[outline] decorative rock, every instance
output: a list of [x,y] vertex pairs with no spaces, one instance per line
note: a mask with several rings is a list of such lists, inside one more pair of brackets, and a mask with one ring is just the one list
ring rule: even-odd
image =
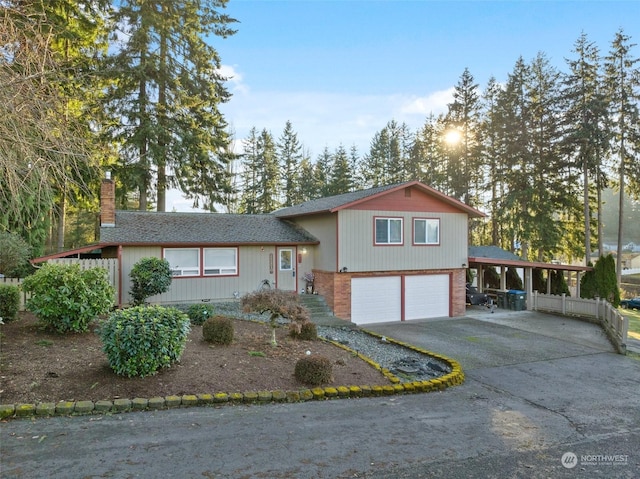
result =
[[116,399],[113,403],[113,410],[117,412],[120,412],[127,411],[132,408],[131,407],[131,401],[128,399]]
[[198,404],[208,404],[213,402],[213,397],[211,394],[205,393],[203,394],[198,394],[197,396],[198,400]]
[[132,401],[132,409],[135,410],[143,410],[147,408],[148,404],[148,400],[145,398],[134,398]]
[[91,401],[79,401],[75,403],[74,413],[79,414],[86,414],[90,413],[94,410],[95,404]]
[[229,395],[226,393],[216,393],[213,397],[213,402],[216,403],[221,403],[228,402],[229,400]]
[[267,402],[272,400],[272,395],[271,391],[259,391],[258,394],[258,400],[261,402]]
[[17,417],[21,417],[32,416],[35,412],[37,407],[33,404],[19,404],[15,406],[15,414]]
[[165,398],[161,397],[154,397],[149,399],[148,403],[148,407],[151,409],[160,409],[164,407],[165,405]]
[[234,393],[229,394],[229,397],[230,401],[237,402],[243,402],[244,400],[244,395],[241,393],[236,392]]
[[287,399],[287,395],[284,391],[280,390],[277,390],[272,392],[272,399],[275,401],[279,402],[286,401]]
[[183,395],[181,399],[181,404],[184,406],[193,406],[198,404],[198,399],[196,395]]
[[312,391],[308,389],[304,389],[300,391],[300,400],[305,401],[311,400],[314,399],[314,395]]
[[[46,402],[44,403],[40,403],[37,405],[35,413],[40,416],[51,416],[55,414],[56,407],[55,403],[50,402]],[[93,403],[92,406],[93,408]]]
[[325,395],[325,397],[330,398],[332,398],[338,396],[338,391],[336,388],[332,387],[327,387],[324,389]]
[[65,415],[70,414],[74,412],[74,409],[75,403],[70,401],[62,401],[57,403],[55,407],[55,411],[57,415]]
[[340,387],[337,387],[338,396],[341,397],[347,397],[350,395],[350,391],[348,387],[342,386],[338,386]]
[[2,419],[13,416],[15,413],[15,407],[13,404],[3,405],[5,404],[1,405],[0,406],[0,419]]
[[111,401],[101,400],[102,401],[97,401],[94,406],[95,411],[98,412],[108,412],[112,410],[113,405]]
[[243,402],[245,402],[249,403],[257,401],[258,397],[258,393],[256,392],[250,391],[252,392],[245,392],[243,396]]

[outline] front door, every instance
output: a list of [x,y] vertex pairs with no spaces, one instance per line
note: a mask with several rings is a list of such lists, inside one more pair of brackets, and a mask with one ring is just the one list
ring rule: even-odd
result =
[[278,249],[277,254],[278,261],[277,270],[276,287],[281,290],[296,291],[296,274],[295,247],[283,247]]

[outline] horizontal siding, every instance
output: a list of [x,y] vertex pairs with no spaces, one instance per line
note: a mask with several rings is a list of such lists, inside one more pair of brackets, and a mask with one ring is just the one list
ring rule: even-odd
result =
[[[385,210],[364,211],[360,210],[341,210],[339,214],[340,248],[339,255],[341,267],[347,267],[349,272],[412,270],[459,268],[468,261],[467,246],[467,217],[466,213],[401,212]],[[374,246],[374,217],[386,217],[403,218],[403,232],[404,244],[400,246]],[[417,217],[440,218],[440,246],[413,246],[412,241],[412,220]]]
[[[241,295],[259,288],[263,280],[268,279],[272,285],[275,280],[275,269],[277,265],[276,251],[274,246],[248,246],[239,248],[239,276],[184,278],[174,278],[168,292],[148,298],[148,302],[159,304],[199,302],[234,298],[234,293]],[[143,258],[152,256],[161,257],[161,248],[137,247],[124,247],[123,252],[123,295],[123,303],[129,303],[131,299],[128,293],[131,287],[130,274],[131,269],[136,262]]]
[[381,210],[399,212],[432,212],[461,213],[460,209],[437,198],[415,187],[391,192],[354,205],[349,209],[360,210]]

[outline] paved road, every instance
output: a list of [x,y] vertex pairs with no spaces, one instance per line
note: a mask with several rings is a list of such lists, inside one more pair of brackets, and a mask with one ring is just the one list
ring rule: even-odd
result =
[[397,324],[378,324],[368,329],[457,358],[467,374],[466,384],[438,393],[338,401],[174,410],[101,416],[10,421],[1,425],[2,478],[243,478],[505,478],[640,478],[640,360],[615,354],[597,325],[529,312],[501,312],[491,315],[486,310],[475,309],[466,318],[429,320]]

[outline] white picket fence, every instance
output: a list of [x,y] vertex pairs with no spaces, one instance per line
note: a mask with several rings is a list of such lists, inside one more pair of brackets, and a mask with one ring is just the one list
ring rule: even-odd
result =
[[534,290],[531,305],[533,310],[583,318],[594,320],[600,324],[620,353],[625,353],[628,333],[628,321],[622,316],[618,310],[605,300],[599,299],[591,300],[593,299],[572,298],[565,295],[553,295],[541,294]]
[[[113,286],[115,291],[114,298],[114,305],[118,305],[118,297],[119,275],[117,259],[91,259],[63,258],[50,260],[51,263],[64,264],[79,264],[82,270],[90,269],[97,267],[101,267],[107,270],[109,283]],[[20,287],[23,281],[21,278],[3,278],[0,278],[0,284],[5,284],[14,285]],[[20,289],[20,301],[19,310],[24,311],[28,295]]]

